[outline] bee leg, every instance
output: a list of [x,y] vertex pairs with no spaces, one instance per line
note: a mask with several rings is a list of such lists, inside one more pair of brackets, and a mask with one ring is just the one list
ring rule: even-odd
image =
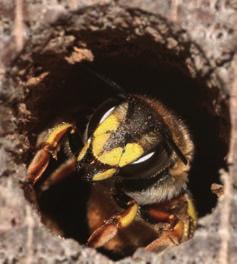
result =
[[44,191],[48,190],[50,187],[56,184],[57,184],[73,173],[76,169],[77,162],[75,158],[72,158],[67,160],[54,171],[43,183],[40,187],[41,190]]
[[75,128],[72,124],[63,122],[51,129],[47,135],[43,140],[40,145],[40,148],[36,153],[27,170],[27,181],[33,185],[35,185],[41,177],[44,172],[48,166],[51,157],[55,159],[57,159],[57,153],[60,147],[61,141],[62,139],[68,132],[73,133],[75,132]]
[[111,217],[110,219],[106,220],[104,224],[95,230],[89,238],[87,244],[88,246],[96,248],[101,247],[113,238],[115,237],[119,230],[124,228],[131,224],[134,220],[136,217],[138,210],[138,204],[134,201],[130,200],[127,205],[127,209]]
[[189,239],[193,236],[194,231],[196,227],[197,218],[195,209],[191,198],[187,192],[179,197],[161,205],[160,207],[156,205],[150,206],[145,212],[146,216],[151,220],[160,223],[168,223],[168,228],[163,230],[158,238],[147,245],[145,249],[149,251],[161,251],[167,247],[178,245],[183,242]]
[[160,236],[145,247],[146,250],[149,251],[154,251],[159,252],[165,249],[165,248],[179,245],[182,241],[184,231],[185,227],[185,223],[182,221],[178,221],[178,223],[170,230],[163,231]]

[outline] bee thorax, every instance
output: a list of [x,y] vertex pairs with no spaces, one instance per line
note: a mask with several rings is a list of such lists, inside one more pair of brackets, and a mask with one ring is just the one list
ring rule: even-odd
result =
[[159,181],[156,183],[144,189],[140,190],[136,190],[132,191],[128,190],[124,190],[125,193],[136,201],[138,204],[143,205],[162,202],[168,200],[170,200],[175,197],[179,195],[182,191],[186,189],[186,179],[182,178],[178,178],[178,179],[171,176],[170,176],[165,179],[166,180],[161,182]]

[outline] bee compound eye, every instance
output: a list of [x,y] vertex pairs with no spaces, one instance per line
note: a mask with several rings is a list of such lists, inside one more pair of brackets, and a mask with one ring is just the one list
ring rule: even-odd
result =
[[105,113],[100,120],[99,123],[101,123],[112,113],[115,108],[115,107],[116,106],[112,107],[107,111]]
[[119,106],[120,101],[115,98],[112,98],[107,100],[103,103],[97,108],[95,110],[91,116],[91,117],[89,120],[87,127],[87,138],[89,138],[92,134],[98,125],[99,124],[103,122],[113,111],[118,104]]
[[154,152],[150,152],[152,153],[149,153],[143,156],[131,164],[139,164],[148,160],[156,153]]
[[121,169],[121,176],[125,177],[134,178],[148,178],[162,171],[163,171],[170,166],[171,162],[171,160],[169,154],[166,149],[165,146],[161,145],[158,147],[153,151],[143,156],[134,162],[129,164]]
[[129,164],[122,168],[121,169],[121,175],[124,176],[132,177],[132,179],[135,175],[135,177],[139,177],[140,174],[143,175],[147,173],[147,172],[151,173],[149,172],[155,167],[157,156],[155,152],[151,152],[143,156],[137,160],[132,163]]

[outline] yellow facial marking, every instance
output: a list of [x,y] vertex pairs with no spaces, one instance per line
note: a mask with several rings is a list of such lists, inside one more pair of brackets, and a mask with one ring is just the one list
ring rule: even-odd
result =
[[143,148],[139,144],[135,143],[130,143],[126,145],[125,150],[121,147],[117,147],[109,151],[105,151],[104,147],[111,134],[112,131],[116,131],[120,124],[119,119],[113,114],[112,114],[104,120],[98,127],[93,134],[94,138],[92,145],[92,151],[94,156],[101,162],[108,165],[115,166],[123,167],[139,158],[144,152]]
[[101,162],[108,165],[112,166],[116,166],[123,167],[130,163],[134,161],[143,155],[144,151],[142,147],[139,144],[135,143],[130,143],[126,145],[124,150],[122,147],[118,147],[113,149],[109,151],[104,151],[104,146],[110,136],[110,134],[102,134],[94,138],[92,145],[92,151],[94,156]]
[[143,155],[144,151],[142,147],[139,144],[135,143],[130,143],[126,145],[125,150],[121,158],[119,163],[119,167],[123,167],[132,162],[136,160]]
[[135,202],[132,206],[125,211],[124,215],[122,215],[120,219],[119,220],[119,221],[121,225],[121,227],[126,227],[130,224],[132,223],[136,216],[138,211],[138,206]]
[[55,145],[55,148],[62,137],[63,137],[68,130],[73,128],[72,124],[68,123],[62,123],[60,124],[51,130],[50,131],[48,135],[48,138],[46,139],[46,143],[54,147]]
[[117,169],[109,169],[103,172],[100,172],[95,175],[92,180],[95,181],[99,181],[107,179],[111,177],[115,174],[116,170]]
[[90,140],[88,140],[81,150],[77,158],[77,161],[81,161],[85,156],[90,145]]
[[106,143],[110,136],[110,134],[102,134],[97,136],[93,139],[92,146],[92,151],[94,156],[99,159],[99,157],[104,151],[104,147]]
[[101,155],[98,157],[97,158],[99,161],[105,164],[112,166],[118,166],[119,162],[120,162],[121,156],[123,152],[123,149],[120,147],[116,148],[115,148],[110,151],[106,152],[105,152]]
[[123,150],[121,147],[115,148],[110,151],[104,151],[104,147],[111,134],[109,133],[107,134],[102,134],[95,136],[95,137],[92,144],[92,150],[93,154],[97,159],[99,161],[102,163],[113,166],[117,166],[119,163]]
[[94,137],[97,137],[99,135],[104,134],[110,131],[116,131],[120,124],[120,123],[116,116],[112,114],[106,118],[98,127],[95,131],[94,133]]

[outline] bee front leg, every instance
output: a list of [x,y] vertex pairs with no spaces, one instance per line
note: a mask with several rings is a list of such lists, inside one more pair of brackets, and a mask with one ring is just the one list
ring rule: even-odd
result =
[[130,200],[127,205],[127,209],[113,216],[107,220],[105,222],[102,226],[96,229],[89,238],[87,244],[88,246],[96,248],[101,247],[104,245],[113,238],[115,237],[119,230],[124,228],[131,224],[134,220],[136,217],[138,210],[138,204],[134,201]]
[[55,170],[43,183],[40,187],[41,191],[45,191],[49,189],[52,186],[59,183],[76,170],[76,168],[77,162],[75,158],[71,158],[66,161]]
[[60,147],[61,141],[62,139],[68,132],[73,133],[75,132],[75,128],[72,124],[63,122],[51,129],[40,145],[40,148],[36,153],[27,170],[27,181],[33,185],[35,185],[41,177],[47,168],[51,157],[56,159],[57,157],[57,153]]

